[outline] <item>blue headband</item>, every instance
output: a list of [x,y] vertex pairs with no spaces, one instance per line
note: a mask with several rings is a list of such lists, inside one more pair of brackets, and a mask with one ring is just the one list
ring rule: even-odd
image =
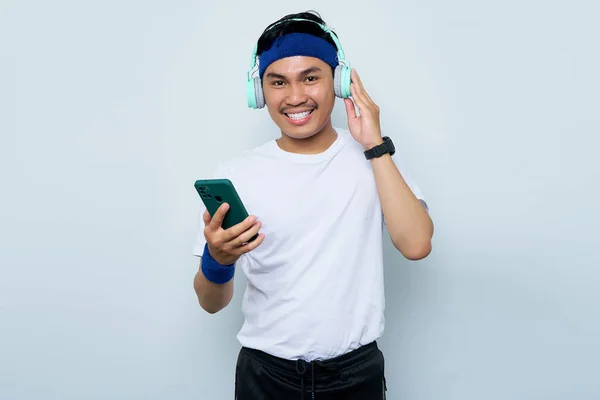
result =
[[259,75],[262,80],[265,71],[270,64],[280,59],[293,56],[305,56],[314,57],[320,59],[334,68],[339,64],[337,56],[337,49],[325,40],[310,34],[302,33],[290,33],[276,39],[271,47],[260,55],[259,60]]

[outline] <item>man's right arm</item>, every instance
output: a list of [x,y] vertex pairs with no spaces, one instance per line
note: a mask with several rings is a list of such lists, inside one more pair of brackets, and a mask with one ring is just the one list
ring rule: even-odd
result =
[[[262,225],[254,216],[250,216],[238,224],[226,230],[221,227],[223,220],[229,208],[228,203],[223,203],[216,211],[214,217],[211,217],[207,210],[203,213],[203,219],[205,226],[203,233],[206,240],[206,251],[209,251],[209,257],[223,266],[234,265],[241,256],[259,246],[264,241],[264,234],[260,233],[254,241],[249,242],[259,231]],[[221,310],[229,304],[233,296],[234,289],[233,278],[225,283],[216,283],[206,278],[202,269],[202,258],[200,259],[199,269],[194,278],[194,287],[199,303],[203,309],[212,314]]]
[[233,279],[223,284],[214,283],[208,280],[204,275],[201,268],[202,262],[200,258],[200,267],[194,279],[194,287],[200,306],[206,311],[211,314],[217,313],[228,305],[232,298],[234,291]]

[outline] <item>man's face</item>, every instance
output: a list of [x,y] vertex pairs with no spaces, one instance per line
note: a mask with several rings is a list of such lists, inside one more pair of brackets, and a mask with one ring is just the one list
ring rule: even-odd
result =
[[317,58],[302,56],[295,56],[281,59],[274,62],[266,69],[262,81],[265,100],[270,116],[283,133],[291,137],[298,139],[308,138],[319,132],[328,125],[335,101],[332,70],[328,64]]

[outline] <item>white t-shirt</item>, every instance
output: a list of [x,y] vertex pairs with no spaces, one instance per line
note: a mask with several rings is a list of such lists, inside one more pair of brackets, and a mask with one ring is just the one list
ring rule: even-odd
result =
[[[236,264],[236,271],[242,270],[248,281],[243,300],[242,309],[245,321],[237,337],[242,346],[260,350],[272,355],[290,360],[303,359],[307,361],[332,358],[344,354],[379,338],[384,331],[384,292],[382,246],[384,222],[371,164],[364,156],[364,148],[355,141],[348,130],[336,128],[338,138],[325,152],[314,155],[295,154],[282,150],[274,140],[218,165],[212,178],[230,178],[250,214],[256,215],[263,224],[260,232],[265,233],[265,240],[259,247],[241,257]],[[199,199],[201,208],[199,227],[193,254],[201,257],[205,244],[202,215],[206,209]],[[410,180],[396,153],[392,158],[416,197],[424,200],[418,187]]]

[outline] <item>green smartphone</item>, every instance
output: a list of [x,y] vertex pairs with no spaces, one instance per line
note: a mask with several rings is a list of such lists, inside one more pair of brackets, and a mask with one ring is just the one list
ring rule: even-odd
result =
[[[221,225],[223,229],[227,229],[245,220],[249,215],[232,182],[228,179],[208,179],[204,180],[197,180],[194,185],[209,213],[212,217],[223,202],[228,204],[229,208]],[[249,240],[249,243],[257,238],[258,233]]]

